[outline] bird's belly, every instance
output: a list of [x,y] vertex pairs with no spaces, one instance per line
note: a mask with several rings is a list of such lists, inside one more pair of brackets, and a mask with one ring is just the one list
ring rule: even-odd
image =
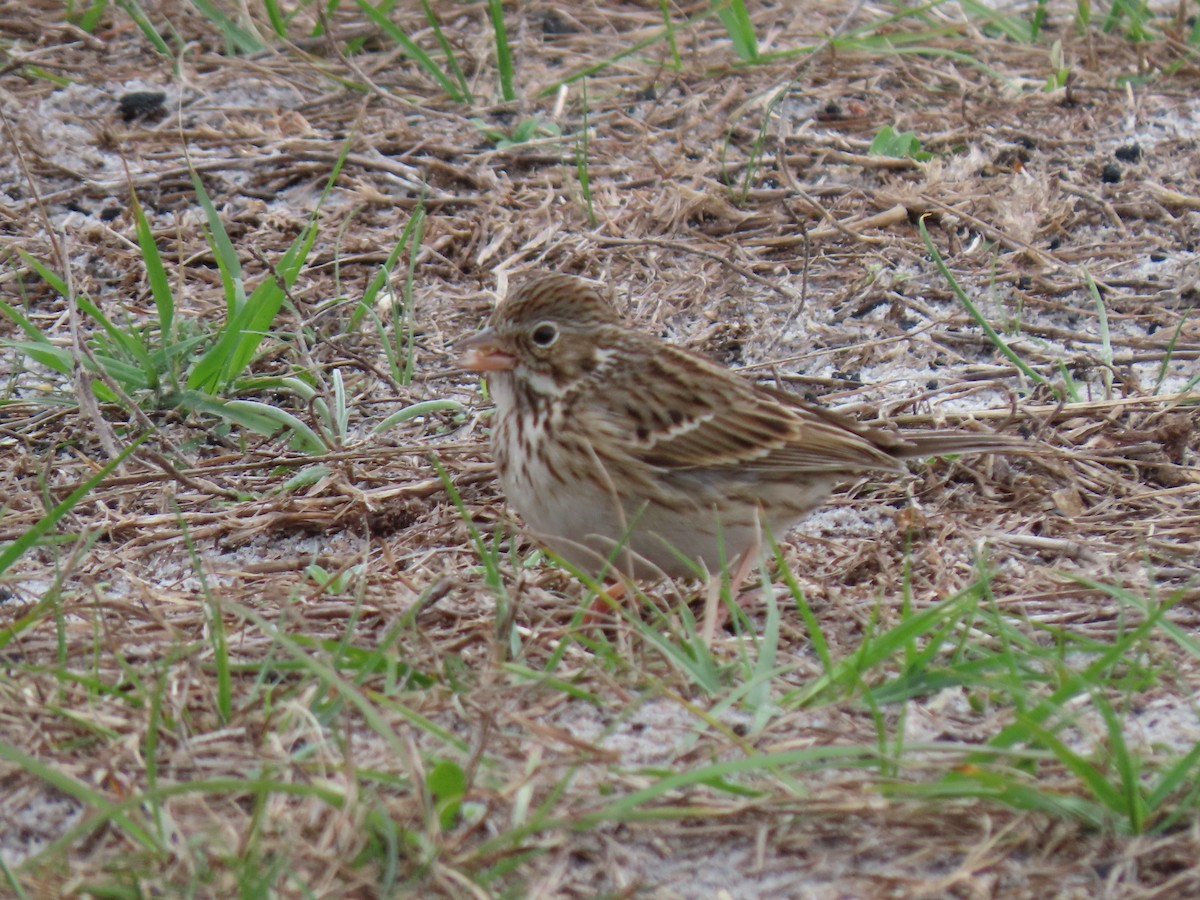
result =
[[501,475],[501,485],[509,502],[521,516],[532,535],[568,562],[590,573],[599,571],[625,531],[623,510],[598,488],[591,488],[583,481],[566,481],[556,472],[534,460],[526,460],[524,473],[506,472]]
[[744,551],[754,546],[766,530],[779,537],[828,493],[830,485],[809,483],[800,497],[793,485],[790,498],[800,503],[772,503],[762,497],[762,484],[745,483],[741,493],[727,471],[718,479],[696,472],[681,480],[676,474],[660,485],[671,499],[653,498],[651,488],[618,496],[600,486],[604,479],[568,478],[535,459],[527,459],[524,473],[506,472],[501,479],[506,496],[525,521],[535,538],[572,564],[592,574],[609,564],[634,578],[683,577],[721,570],[722,566],[733,565]]

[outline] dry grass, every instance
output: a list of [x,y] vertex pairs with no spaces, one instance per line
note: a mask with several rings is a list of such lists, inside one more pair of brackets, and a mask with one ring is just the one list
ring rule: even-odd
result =
[[[421,896],[1183,896],[1200,890],[1196,770],[1200,554],[1197,269],[1200,173],[1194,146],[1196,52],[1161,18],[1153,41],[1074,27],[1066,9],[1034,45],[1007,39],[947,6],[884,26],[879,10],[831,4],[750,5],[765,50],[812,47],[839,28],[839,46],[742,67],[706,5],[674,10],[680,69],[663,39],[599,68],[586,82],[592,228],[575,160],[584,107],[579,83],[542,95],[567,75],[612,59],[663,28],[658,7],[506,8],[519,101],[488,106],[496,87],[486,6],[444,5],[438,15],[480,101],[455,104],[348,4],[336,10],[330,34],[238,57],[193,7],[147,5],[189,43],[172,68],[120,12],[86,35],[46,3],[0,7],[2,154],[0,158],[0,295],[60,346],[81,350],[93,325],[14,254],[17,247],[61,274],[123,327],[155,320],[128,191],[145,207],[181,313],[198,331],[224,318],[226,299],[187,166],[199,171],[252,284],[265,277],[310,216],[349,136],[343,172],[319,213],[317,241],[250,375],[304,374],[331,407],[335,371],[348,387],[351,419],[320,455],[178,408],[105,403],[7,344],[0,349],[0,546],[18,539],[140,432],[151,437],[0,577],[0,858],[16,895]],[[860,415],[906,426],[1002,427],[1030,437],[1028,456],[930,461],[910,481],[855,484],[783,542],[779,557],[799,583],[733,621],[709,650],[695,633],[696,590],[657,588],[597,632],[579,625],[594,592],[522,543],[489,474],[478,385],[452,365],[451,342],[476,328],[510,279],[538,267],[604,278],[639,325]],[[378,328],[354,318],[358,301],[418,207],[427,212],[410,307]],[[1054,395],[995,350],[934,266],[914,224],[923,213],[939,253],[984,315]],[[926,164],[867,153],[884,124],[915,133],[934,158]],[[457,399],[471,412],[427,414],[374,437],[369,430],[395,409],[429,399]],[[167,92],[164,115],[123,120],[116,99],[136,89]],[[472,119],[503,133],[536,115],[547,128],[528,141],[499,148]],[[319,404],[263,389],[252,394],[320,427]],[[388,365],[380,342],[412,336],[414,379]],[[1055,38],[1072,80],[1044,93]],[[437,45],[419,13],[394,16],[427,49]],[[469,514],[470,529],[435,470],[436,458]],[[1087,276],[1099,284],[1109,337],[1106,345]],[[1115,150],[1141,148],[1110,184]],[[0,316],[0,340],[26,338]]]

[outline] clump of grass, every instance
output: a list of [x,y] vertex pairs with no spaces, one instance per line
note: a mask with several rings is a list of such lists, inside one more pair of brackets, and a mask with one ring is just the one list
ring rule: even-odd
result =
[[595,228],[597,223],[593,202],[589,169],[590,128],[588,116],[587,82],[585,78],[581,83],[582,120],[580,131],[575,144],[575,168],[587,220],[590,227]]
[[[89,299],[74,292],[67,280],[18,247],[17,256],[51,288],[71,301],[97,328],[77,349],[56,345],[19,309],[0,301],[0,312],[23,330],[27,340],[4,342],[61,375],[69,385],[78,369],[86,373],[88,388],[102,402],[115,403],[132,412],[149,409],[179,409],[189,413],[216,416],[265,436],[286,430],[296,448],[315,453],[327,448],[326,442],[299,417],[270,403],[230,396],[246,389],[282,389],[312,400],[315,393],[302,378],[253,379],[248,374],[292,285],[302,272],[318,232],[317,217],[321,203],[270,273],[250,290],[237,253],[201,180],[193,173],[193,187],[208,224],[208,240],[219,269],[226,300],[225,318],[212,332],[180,319],[170,280],[145,212],[135,194],[131,194],[131,208],[147,281],[155,306],[155,320],[142,327],[127,319],[119,324]],[[326,185],[322,201],[333,187],[349,147],[347,143]],[[344,431],[335,420],[328,420],[336,433]]]

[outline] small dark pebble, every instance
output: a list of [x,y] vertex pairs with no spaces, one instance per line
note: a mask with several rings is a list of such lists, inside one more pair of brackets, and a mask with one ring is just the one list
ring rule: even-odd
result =
[[849,313],[849,317],[857,319],[867,315],[887,302],[881,298],[870,298],[861,303],[858,307]]
[[1128,163],[1135,163],[1142,159],[1143,155],[1143,151],[1139,144],[1135,143],[1128,145],[1117,148],[1114,152],[1114,155],[1117,160]]
[[1020,275],[1017,280],[1017,287],[1021,290],[1029,290],[1032,286],[1032,280],[1030,276],[1026,275]]
[[565,19],[554,10],[548,10],[544,15],[542,21],[542,28],[543,34],[552,36],[577,33],[580,29]]
[[109,222],[119,217],[123,211],[121,207],[115,206],[106,206],[100,211],[99,216],[102,221]]
[[1167,258],[1167,254],[1161,250],[1153,251],[1148,255],[1151,261],[1156,263],[1165,261]]
[[1050,240],[1049,245],[1049,249],[1053,251],[1059,249],[1062,244],[1062,238],[1056,235]]
[[119,107],[121,115],[124,121],[128,122],[138,118],[158,118],[164,113],[164,104],[166,100],[166,94],[161,92],[137,91],[125,94],[118,99]]
[[999,151],[992,162],[997,168],[1008,170],[1018,170],[1030,161],[1030,154],[1024,147],[1006,147]]
[[1109,184],[1119,183],[1121,179],[1121,167],[1115,163],[1108,163],[1103,169],[1101,173],[1101,179],[1104,183]]

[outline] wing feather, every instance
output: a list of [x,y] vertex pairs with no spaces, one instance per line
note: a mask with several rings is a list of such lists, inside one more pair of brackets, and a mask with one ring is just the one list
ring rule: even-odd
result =
[[652,466],[667,469],[735,468],[776,473],[839,473],[875,469],[896,470],[899,466],[887,443],[888,436],[810,404],[790,394],[758,386],[694,353],[672,345],[657,345],[655,353],[635,358],[646,359],[645,371],[637,373],[638,398],[607,398],[611,423],[634,439],[633,455]]

